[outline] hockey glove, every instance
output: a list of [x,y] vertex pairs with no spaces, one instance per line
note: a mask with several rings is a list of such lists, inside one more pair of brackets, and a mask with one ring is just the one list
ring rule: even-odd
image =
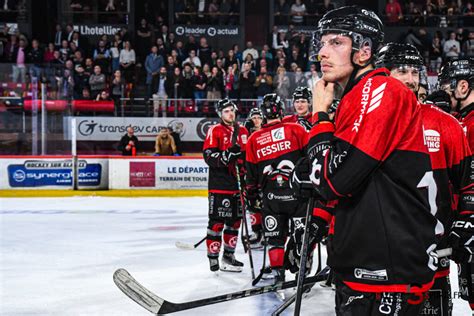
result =
[[307,131],[311,130],[312,126],[312,125],[306,118],[302,117],[298,117],[297,120],[298,124],[304,127]]
[[311,167],[309,161],[306,157],[303,157],[298,160],[292,172],[290,179],[290,186],[293,190],[295,196],[301,198],[308,198],[312,196],[315,192],[312,183],[310,179]]
[[466,214],[464,215],[460,215],[453,223],[451,231],[449,237],[450,244],[452,248],[452,254],[451,258],[457,263],[470,263],[474,262],[474,214]]
[[230,163],[237,160],[241,155],[241,149],[239,145],[238,144],[234,144],[233,146],[222,152],[221,159],[222,163],[227,166]]

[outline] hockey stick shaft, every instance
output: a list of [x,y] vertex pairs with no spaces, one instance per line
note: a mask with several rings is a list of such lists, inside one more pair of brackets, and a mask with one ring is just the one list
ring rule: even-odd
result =
[[[277,291],[294,287],[297,285],[295,280],[285,282],[276,284],[247,289],[197,300],[180,303],[174,303],[166,300],[160,297],[143,286],[137,281],[124,269],[118,269],[114,274],[113,278],[116,285],[124,294],[147,310],[156,315],[167,314],[228,301]],[[305,284],[313,284],[317,282],[324,281],[329,271],[329,267],[325,267],[319,274],[305,279]]]
[[207,239],[207,236],[205,236],[205,237],[200,240],[200,241],[193,245],[195,246],[192,247],[196,248],[201,244]]
[[306,263],[308,255],[309,241],[309,237],[310,223],[312,215],[314,204],[314,198],[310,197],[307,207],[306,214],[306,219],[302,246],[300,260],[300,264],[298,278],[296,297],[295,308],[294,316],[299,316],[300,312],[302,296],[303,292],[303,284],[306,271]]
[[268,245],[266,238],[264,242],[265,242],[263,252],[263,260],[262,267],[258,276],[252,281],[252,285],[254,286],[260,281],[263,276],[265,270],[267,251],[267,243]]
[[248,228],[246,215],[247,215],[246,209],[246,205],[244,197],[244,193],[240,176],[240,172],[238,164],[236,164],[236,174],[238,186],[239,188],[241,205],[242,209],[242,218],[243,230],[245,235],[244,240],[244,248],[246,244],[249,260],[251,271],[252,278],[254,281],[255,277],[255,274],[253,261],[252,252],[250,247],[249,236],[249,230]]

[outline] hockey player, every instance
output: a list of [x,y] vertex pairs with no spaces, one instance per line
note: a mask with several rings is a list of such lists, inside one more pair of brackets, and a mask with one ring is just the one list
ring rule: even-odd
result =
[[293,94],[293,105],[296,113],[292,115],[285,116],[282,120],[282,122],[286,122],[297,123],[301,125],[308,131],[312,128],[311,119],[312,115],[311,110],[311,91],[306,87],[297,87]]
[[[374,55],[384,38],[382,22],[374,12],[353,6],[340,8],[327,12],[319,22],[313,40],[313,51],[321,62],[322,78],[313,88],[313,127],[310,132],[307,153],[312,167],[310,178],[314,186],[316,196],[327,201],[338,200],[332,227],[333,234],[328,243],[328,264],[334,271],[336,287],[336,315],[418,315],[424,295],[432,285],[437,265],[435,235],[443,232],[435,217],[436,205],[428,195],[436,192],[427,149],[423,143],[422,125],[418,102],[414,94],[396,79],[390,78],[387,70],[373,70]],[[343,96],[337,109],[334,124],[329,119],[328,110],[333,102],[336,83],[344,88]]]
[[303,155],[306,142],[307,133],[302,126],[292,123],[282,123],[284,103],[277,94],[266,94],[260,108],[267,122],[262,129],[252,134],[249,139],[246,155],[247,171],[246,185],[247,189],[247,199],[253,204],[259,194],[263,194],[263,208],[264,236],[268,240],[270,265],[274,273],[276,282],[283,282],[285,278],[284,259],[285,245],[289,229],[289,221],[295,215],[305,214],[304,203],[299,202],[293,195],[292,190],[289,186],[289,175],[298,159]]
[[[262,201],[261,196],[257,196],[255,200],[251,201],[247,200],[248,205],[247,206],[250,214],[251,226],[253,232],[251,236],[249,236],[249,240],[252,248],[257,249],[263,248],[262,242],[263,240],[262,213],[261,215]],[[259,131],[262,127],[263,121],[263,115],[260,109],[257,107],[251,109],[246,120],[245,125],[251,136],[253,132]]]
[[259,108],[257,106],[256,108],[252,108],[249,113],[244,125],[248,131],[250,135],[254,132],[259,130],[262,128],[263,122],[263,116]]
[[[445,232],[438,243],[438,249],[445,249],[449,247],[448,241],[449,231],[452,225],[455,212],[452,203],[455,195],[459,195],[461,189],[465,187],[470,175],[470,150],[461,126],[452,115],[447,114],[437,107],[429,104],[421,104],[421,112],[425,142],[428,147],[433,171],[433,176],[437,186],[436,202],[437,208],[436,216],[445,228]],[[417,95],[419,91],[421,75],[424,70],[423,58],[416,48],[409,44],[389,43],[380,50],[376,62],[376,67],[384,67],[390,70],[391,77],[399,80]],[[420,315],[431,314],[431,310],[438,310],[440,316],[452,315],[452,303],[449,276],[449,259],[446,255],[439,258],[438,270],[435,276],[435,282],[427,297]]]
[[[471,184],[468,188],[466,196],[461,196],[459,199],[460,206],[457,208],[461,211],[454,222],[450,236],[453,253],[452,258],[458,265],[458,276],[461,295],[461,298],[469,302],[470,307],[474,312],[474,279],[472,275],[474,271],[474,260],[473,256],[474,250],[474,213],[472,204],[474,200],[473,188]],[[451,96],[451,100],[457,111],[456,116],[460,121],[462,125],[468,141],[472,153],[474,149],[474,93],[471,92],[474,87],[474,59],[470,58],[466,58],[447,62],[441,69],[438,80],[440,88],[445,91]]]
[[[236,114],[237,108],[235,104],[227,99],[218,101],[216,110],[222,122],[211,127],[208,132],[204,143],[203,152],[204,160],[209,166],[208,196],[209,200],[209,219],[207,231],[207,255],[209,259],[211,271],[216,271],[220,269],[224,271],[241,272],[243,267],[243,263],[235,259],[234,253],[238,238],[238,234],[242,216],[238,184],[237,184],[235,164],[243,164],[248,134],[247,130],[236,123]],[[223,231],[224,249],[221,267],[219,263],[219,257],[222,241],[222,233]]]

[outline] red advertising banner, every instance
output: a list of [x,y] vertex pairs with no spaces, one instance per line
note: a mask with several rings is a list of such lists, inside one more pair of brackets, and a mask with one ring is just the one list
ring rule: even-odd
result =
[[155,162],[138,162],[130,161],[130,174],[129,178],[131,183],[129,183],[130,187],[155,187],[155,177],[156,179],[155,170]]

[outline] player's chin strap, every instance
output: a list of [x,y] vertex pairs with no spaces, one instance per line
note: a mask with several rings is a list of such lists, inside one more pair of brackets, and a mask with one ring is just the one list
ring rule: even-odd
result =
[[354,62],[353,60],[356,50],[357,49],[352,49],[350,59],[351,59],[351,63],[353,67],[354,68],[344,89],[341,98],[346,95],[349,91],[351,91],[353,87],[369,73],[372,69],[365,72],[358,77],[356,77],[359,70],[363,69],[371,64],[373,58],[370,58],[368,62],[363,65],[359,65]]

